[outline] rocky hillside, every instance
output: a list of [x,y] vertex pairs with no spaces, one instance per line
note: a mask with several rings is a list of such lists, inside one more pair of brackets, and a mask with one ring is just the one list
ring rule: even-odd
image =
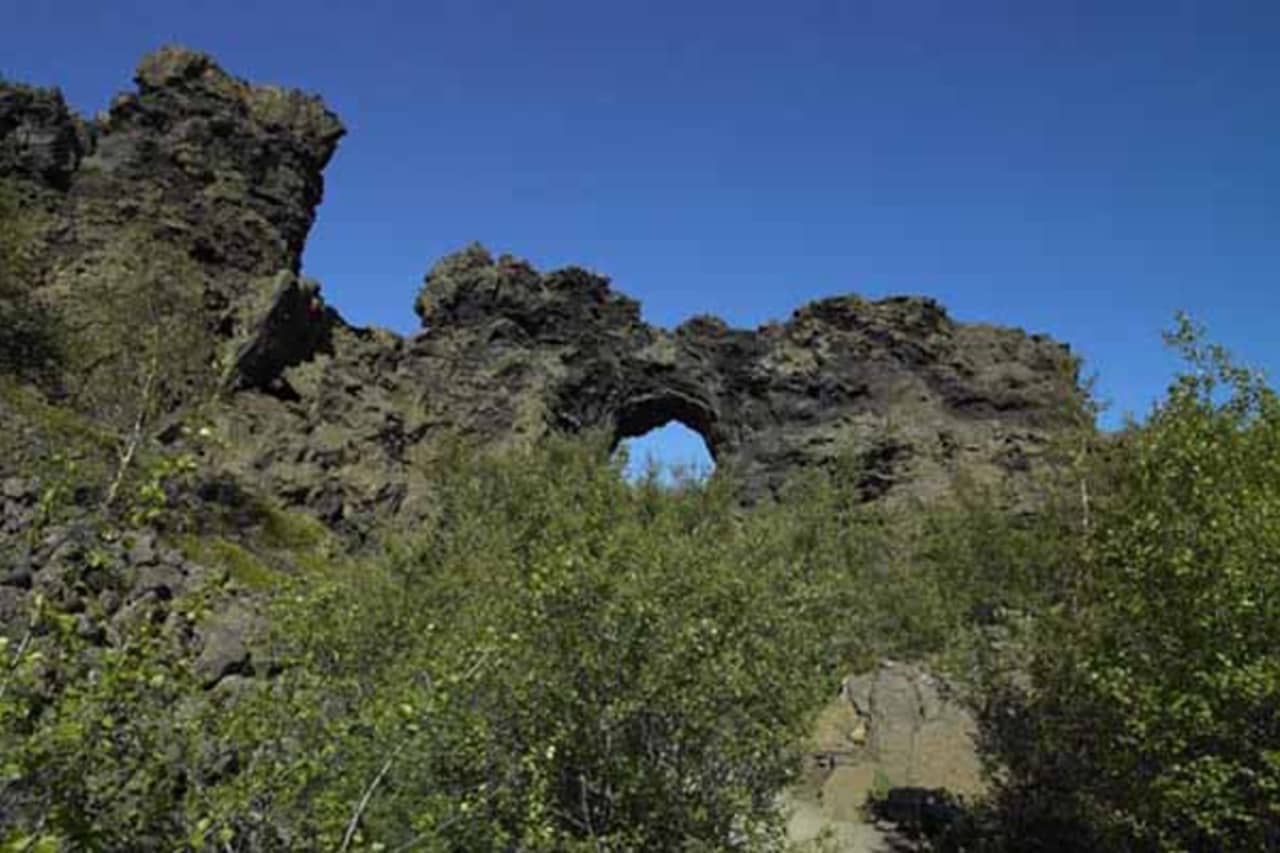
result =
[[[522,261],[471,245],[432,268],[414,304],[423,329],[410,337],[352,326],[322,300],[318,283],[299,277],[302,248],[323,193],[323,170],[345,130],[316,97],[235,79],[203,54],[167,47],[143,59],[135,75],[136,91],[118,96],[105,113],[89,121],[71,113],[58,92],[0,83],[0,176],[17,182],[39,227],[43,298],[67,311],[105,265],[167,253],[183,259],[183,296],[219,343],[219,395],[202,416],[218,440],[200,447],[211,464],[292,506],[306,508],[337,528],[362,529],[374,515],[412,515],[423,507],[418,472],[454,437],[481,445],[527,441],[552,431],[599,431],[614,443],[676,420],[703,436],[720,470],[739,478],[748,501],[773,493],[794,470],[854,459],[866,498],[939,495],[958,476],[1017,485],[1056,434],[1079,420],[1080,401],[1075,362],[1065,345],[1015,329],[957,323],[932,299],[835,297],[800,307],[788,320],[751,330],[731,328],[714,317],[697,317],[670,331],[643,323],[639,303],[611,289],[608,279],[576,267],[543,274]],[[182,441],[171,423],[165,439]]]

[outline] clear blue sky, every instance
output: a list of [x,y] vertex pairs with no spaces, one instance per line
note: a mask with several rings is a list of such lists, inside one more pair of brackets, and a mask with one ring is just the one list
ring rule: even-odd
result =
[[[696,2],[489,0],[324,2],[320,0],[0,0],[0,74],[61,87],[75,108],[93,113],[124,88],[141,53],[172,41],[211,52],[233,74],[320,92],[351,130],[329,169],[327,193],[305,260],[305,267],[349,320],[407,331],[415,325],[410,303],[425,270],[440,256],[474,239],[548,267],[578,263],[609,275],[662,326],[708,311],[744,327],[785,316],[806,300],[839,292],[931,294],[960,319],[1015,324],[1068,341],[1098,375],[1112,425],[1127,411],[1142,415],[1165,387],[1173,367],[1158,338],[1177,308],[1188,310],[1246,362],[1280,377],[1280,2],[893,0]],[[668,438],[657,443],[663,456],[686,457],[690,445]]]

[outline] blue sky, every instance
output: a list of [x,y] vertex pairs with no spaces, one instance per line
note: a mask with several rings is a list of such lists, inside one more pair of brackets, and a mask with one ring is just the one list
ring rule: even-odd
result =
[[[173,41],[211,52],[236,75],[320,92],[351,130],[328,171],[327,193],[304,262],[348,320],[406,331],[414,327],[411,301],[425,271],[438,257],[476,239],[549,268],[574,263],[608,274],[661,326],[707,311],[743,327],[786,316],[807,299],[839,293],[932,295],[960,319],[1015,324],[1068,341],[1099,377],[1098,391],[1112,406],[1103,424],[1148,410],[1175,368],[1158,335],[1181,307],[1245,361],[1280,377],[1280,4],[1274,0],[1009,2],[934,0],[667,2],[469,0],[429,2],[0,0],[0,74],[30,82],[59,85],[75,108],[92,113],[125,87],[141,53]],[[697,442],[664,436],[655,443],[661,458],[686,459]]]

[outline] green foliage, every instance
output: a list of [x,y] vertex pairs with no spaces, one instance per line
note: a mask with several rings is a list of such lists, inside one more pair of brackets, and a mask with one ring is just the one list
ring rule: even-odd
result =
[[198,469],[196,458],[191,454],[155,454],[147,457],[144,464],[139,466],[130,498],[122,509],[123,519],[131,528],[157,524],[171,508],[173,492],[189,486]]
[[1031,689],[997,704],[989,732],[994,750],[1007,774],[1000,797],[1013,837],[1048,831],[1077,839],[1081,849],[1270,850],[1280,839],[1280,594],[1280,402],[1258,375],[1234,365],[1220,347],[1201,345],[1198,332],[1182,317],[1169,340],[1190,364],[1143,427],[1131,430],[1113,471],[1114,491],[1099,508],[1087,547],[1085,594],[1077,606],[1045,618],[1037,642]]
[[0,377],[0,417],[6,428],[0,431],[0,466],[6,475],[20,475],[35,478],[40,483],[41,491],[35,522],[26,532],[26,537],[33,541],[41,536],[45,526],[63,521],[77,510],[77,502],[83,495],[100,493],[114,460],[116,448],[112,436],[91,420],[65,408],[54,405],[38,389],[9,378]]
[[272,506],[264,505],[257,508],[260,519],[258,537],[266,547],[284,549],[296,552],[327,549],[333,535],[321,522],[311,516],[296,512],[287,512]]
[[[241,690],[194,691],[179,632],[124,656],[73,648],[75,635],[56,634],[41,645],[55,688],[10,713],[8,752],[19,758],[26,833],[55,830],[59,839],[99,837],[109,825],[169,844],[244,849],[397,849],[766,849],[780,844],[779,792],[794,780],[805,735],[837,679],[883,655],[937,655],[964,638],[971,606],[1034,561],[1044,534],[1002,528],[995,517],[966,533],[964,506],[909,524],[911,512],[871,510],[859,501],[857,479],[816,476],[796,486],[792,499],[743,513],[725,481],[627,484],[602,448],[564,443],[494,459],[460,453],[444,460],[433,488],[434,516],[421,530],[375,557],[350,563],[324,558],[324,570],[272,576],[273,559],[328,552],[327,537],[284,513],[264,516],[252,544],[193,531],[182,538],[187,556],[226,569],[238,589],[273,594],[260,671],[276,673]],[[77,752],[98,757],[100,746],[79,740],[97,719],[131,720],[110,759],[151,799],[108,801],[84,787],[120,784],[116,770],[72,783],[63,778]],[[65,719],[80,720],[74,737],[51,737]],[[89,672],[104,661],[120,667],[111,678]],[[157,749],[150,726],[169,733]],[[198,606],[175,601],[178,615]],[[191,690],[181,702],[168,688]],[[36,670],[23,670],[35,692]]]
[[629,487],[599,451],[563,444],[498,460],[455,457],[440,472],[433,523],[374,564],[295,583],[271,618],[279,678],[218,712],[217,741],[239,745],[239,772],[205,797],[219,806],[208,827],[244,847],[338,847],[344,842],[439,849],[707,849],[768,847],[779,842],[778,792],[795,778],[802,735],[838,677],[883,655],[928,655],[947,651],[967,629],[971,608],[998,586],[1006,596],[1029,597],[1040,575],[1025,570],[1052,549],[1058,528],[1032,520],[964,526],[976,509],[961,505],[906,527],[910,512],[882,512],[860,504],[856,483],[820,476],[798,485],[790,500],[743,514],[723,481],[664,487],[656,477]]
[[[678,849],[683,845],[742,846],[776,836],[775,794],[792,777],[805,721],[830,681],[814,675],[834,671],[818,634],[830,605],[812,589],[813,579],[743,528],[725,494],[709,486],[670,494],[652,484],[633,490],[596,453],[565,445],[540,454],[462,464],[441,479],[437,521],[376,570],[335,578],[283,602],[273,621],[284,672],[273,686],[223,716],[228,741],[254,744],[241,763],[251,768],[214,796],[229,805],[215,824],[249,846],[339,846],[366,792],[371,792],[357,822],[360,840],[394,847],[412,842],[424,849],[561,849],[597,843],[613,848]],[[266,817],[257,824],[245,819],[248,797]]]
[[184,534],[179,539],[178,545],[185,557],[206,566],[224,569],[229,580],[242,587],[252,590],[269,590],[274,588],[281,578],[281,573],[270,566],[259,556],[242,545],[224,537],[213,535]]
[[190,752],[201,743],[190,708],[196,685],[171,644],[147,618],[124,629],[114,644],[102,646],[86,627],[86,617],[61,612],[37,595],[27,633],[15,649],[5,647],[6,669],[0,678],[0,812],[9,816],[0,829],[18,819],[20,830],[6,842],[20,850],[19,839],[38,840],[62,849],[144,849],[174,836],[178,817],[173,808],[198,763]]
[[964,681],[970,677],[984,642],[983,614],[1041,610],[1063,600],[1079,526],[1058,495],[1050,491],[1041,510],[1017,514],[1009,512],[1010,496],[972,484],[961,484],[950,501],[926,506],[912,502],[888,507],[864,504],[857,466],[831,476],[817,475],[796,483],[775,506],[752,513],[752,526],[776,529],[774,544],[783,556],[827,576],[826,594],[840,609],[839,623],[828,626],[828,642],[838,645],[836,656],[855,671],[871,668],[879,659],[924,660]]
[[206,327],[204,307],[204,277],[196,265],[178,250],[138,230],[127,231],[93,259],[93,277],[77,293],[67,321],[73,339],[70,390],[78,407],[125,433],[141,422],[145,424],[210,390],[214,379],[214,337]]
[[[92,277],[75,287],[74,300],[63,306],[67,333],[67,389],[75,406],[114,432],[117,443],[115,474],[104,490],[103,509],[112,508],[159,419],[206,400],[216,386],[216,338],[205,317],[205,276],[188,256],[138,227],[125,231],[91,259]],[[154,502],[160,495],[154,491],[141,499]]]
[[[1046,838],[1081,849],[1269,849],[1280,837],[1280,400],[1257,375],[1240,368],[1184,321],[1169,338],[1190,364],[1146,424],[1099,443],[1085,424],[1065,442],[1036,512],[1008,513],[1008,497],[968,486],[947,506],[866,506],[864,461],[795,481],[779,502],[742,511],[727,480],[627,483],[601,447],[561,442],[493,458],[459,450],[438,453],[430,517],[415,533],[359,560],[342,560],[322,525],[249,499],[224,507],[234,522],[195,516],[196,457],[158,454],[144,440],[159,418],[202,397],[214,377],[206,338],[174,351],[166,329],[199,329],[200,280],[185,260],[127,241],[109,252],[72,333],[75,399],[91,420],[57,408],[12,376],[0,379],[0,454],[43,484],[30,542],[90,492],[121,496],[107,522],[179,532],[184,553],[232,583],[107,625],[101,597],[68,614],[37,595],[28,631],[0,646],[0,829],[5,846],[86,848],[539,850],[772,848],[780,844],[779,792],[794,780],[804,733],[837,679],[885,657],[921,659],[961,676],[980,671],[988,681],[984,739],[996,792],[985,814],[990,844],[1026,850]],[[257,680],[204,692],[191,668],[193,628],[228,589],[270,603]],[[17,310],[13,274],[25,261],[0,198],[0,311]],[[992,654],[991,622],[1021,650],[1012,667]],[[84,565],[111,586],[123,572],[92,548]]]
[[[99,505],[107,484],[120,474],[121,437],[92,418],[52,402],[38,390],[10,379],[0,379],[0,414],[7,426],[0,434],[0,455],[5,473],[33,477],[42,485],[36,523],[27,530],[28,537],[39,538],[45,526],[84,516],[92,505]],[[199,515],[202,524],[206,514],[190,506],[191,494],[198,478],[198,456],[193,452],[173,453],[149,447],[136,447],[132,463],[118,482],[120,495],[114,516],[116,523],[132,527],[146,526],[180,528],[190,525],[192,515]],[[271,520],[265,508],[262,512],[265,524]]]

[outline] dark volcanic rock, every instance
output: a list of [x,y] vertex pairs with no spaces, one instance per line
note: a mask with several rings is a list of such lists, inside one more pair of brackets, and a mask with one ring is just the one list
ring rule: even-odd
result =
[[258,316],[246,323],[246,337],[236,350],[225,384],[231,390],[254,389],[272,391],[283,398],[297,396],[287,386],[280,384],[280,376],[284,369],[311,359],[323,347],[327,347],[332,326],[339,321],[335,313],[320,300],[318,284],[288,271],[283,271],[277,275],[270,298]]
[[696,318],[669,332],[643,323],[638,303],[611,290],[607,279],[575,267],[543,275],[510,256],[495,259],[477,245],[444,259],[430,273],[415,305],[425,329],[410,339],[335,324],[328,349],[281,371],[274,380],[297,396],[241,394],[222,427],[231,435],[255,437],[239,444],[235,469],[259,472],[270,491],[323,510],[329,521],[340,524],[379,509],[414,511],[415,472],[429,465],[436,437],[452,432],[485,444],[531,440],[552,431],[602,431],[614,443],[676,420],[702,435],[719,466],[740,478],[748,501],[773,493],[798,469],[852,459],[865,497],[938,497],[959,475],[993,484],[1022,482],[1053,435],[1073,423],[1080,410],[1074,360],[1063,345],[1013,329],[954,323],[932,299],[898,298],[869,302],[852,296],[825,300],[799,309],[787,322],[750,330],[732,329],[713,317]]
[[769,495],[798,469],[852,459],[865,498],[941,495],[958,475],[987,482],[1023,482],[1052,436],[1078,421],[1081,399],[1072,356],[1058,343],[1014,329],[954,323],[932,299],[834,297],[802,307],[786,321],[747,331],[701,316],[670,332],[643,323],[638,303],[612,290],[607,279],[576,267],[543,274],[521,261],[472,246],[439,262],[414,304],[424,329],[410,338],[349,326],[319,298],[318,286],[297,277],[302,247],[323,189],[322,172],[344,129],[314,96],[238,81],[200,53],[169,47],[142,60],[135,92],[118,97],[105,115],[88,124],[69,114],[58,93],[0,84],[0,177],[17,178],[48,215],[43,233],[50,292],[74,295],[96,275],[106,249],[137,233],[190,259],[201,274],[189,287],[228,346],[224,404],[213,414],[221,468],[295,506],[306,506],[338,529],[363,530],[378,513],[417,513],[424,495],[423,476],[445,434],[488,445],[530,441],[551,431],[601,431],[614,443],[675,420],[701,434],[721,469],[741,479],[747,500]]
[[233,332],[241,300],[260,297],[263,281],[281,270],[298,271],[303,246],[323,190],[322,172],[344,131],[340,121],[314,97],[272,86],[252,86],[227,74],[205,55],[179,48],[164,48],[142,60],[136,74],[137,92],[117,96],[106,113],[87,123],[69,114],[59,93],[0,83],[0,177],[23,181],[49,215],[44,234],[52,292],[76,294],[91,277],[103,251],[128,239],[160,242],[188,256],[205,277],[192,283],[192,298],[211,308],[211,323]]
[[[955,324],[933,300],[901,297],[872,303],[853,296],[829,299],[801,308],[786,322],[751,331],[731,329],[714,318],[698,318],[670,332],[643,324],[638,304],[609,290],[607,280],[575,268],[537,277],[527,266],[507,258],[494,262],[474,247],[441,263],[431,274],[417,305],[428,327],[413,349],[446,358],[463,341],[472,353],[480,340],[491,351],[462,360],[488,366],[504,361],[538,377],[525,385],[538,399],[521,401],[514,388],[502,392],[508,411],[493,426],[504,430],[520,408],[541,412],[548,428],[605,430],[615,442],[676,420],[702,435],[717,462],[744,479],[749,496],[772,491],[793,470],[850,456],[862,459],[872,497],[892,490],[929,495],[945,488],[957,470],[991,479],[1026,470],[1029,458],[1079,411],[1074,362],[1064,346],[1017,330]],[[424,374],[419,385],[437,399],[443,392]],[[493,400],[486,409],[501,412],[502,400]]]
[[159,185],[181,219],[192,228],[191,248],[205,260],[260,276],[282,269],[296,270],[323,188],[321,173],[345,129],[317,98],[271,86],[251,86],[226,74],[207,56],[178,48],[165,48],[143,59],[136,72],[137,93],[117,97],[99,128],[98,144],[88,163],[113,176]]
[[67,188],[90,141],[86,125],[70,114],[60,93],[55,90],[39,89],[17,85],[0,85],[0,174],[19,176],[63,190]]

